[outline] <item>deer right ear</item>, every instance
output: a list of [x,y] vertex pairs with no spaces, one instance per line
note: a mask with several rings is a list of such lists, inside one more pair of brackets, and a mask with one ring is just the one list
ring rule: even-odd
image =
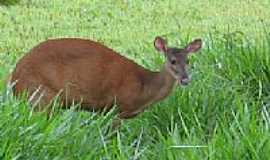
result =
[[166,40],[165,40],[162,38],[158,36],[158,37],[155,38],[154,45],[157,50],[161,52],[164,52],[164,54],[167,50],[167,44]]

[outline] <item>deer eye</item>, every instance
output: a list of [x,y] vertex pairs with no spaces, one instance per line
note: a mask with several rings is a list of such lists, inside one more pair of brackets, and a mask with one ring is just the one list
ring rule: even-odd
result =
[[172,65],[176,64],[176,60],[171,60],[171,64],[174,64]]

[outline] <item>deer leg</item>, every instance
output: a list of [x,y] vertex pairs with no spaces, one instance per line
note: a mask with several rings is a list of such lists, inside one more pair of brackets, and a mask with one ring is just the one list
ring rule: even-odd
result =
[[51,117],[52,117],[54,109],[51,105],[52,105],[53,99],[57,94],[55,92],[48,89],[45,89],[44,87],[41,89],[37,90],[33,92],[32,93],[29,97],[29,101],[33,109],[33,111],[42,112],[46,112],[48,121]]
[[138,115],[138,113],[136,112],[122,112],[116,117],[115,117],[112,123],[112,129],[113,131],[118,130],[121,126],[123,120],[126,119],[132,118]]
[[121,126],[122,120],[121,118],[117,116],[117,117],[114,118],[112,124],[112,130],[113,132],[118,130]]

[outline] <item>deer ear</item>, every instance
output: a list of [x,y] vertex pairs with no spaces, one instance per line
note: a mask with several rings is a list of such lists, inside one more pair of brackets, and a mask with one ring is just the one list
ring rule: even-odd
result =
[[156,49],[157,50],[161,52],[164,52],[164,54],[167,50],[167,44],[166,40],[165,40],[162,38],[158,36],[158,37],[155,38],[154,45]]
[[188,53],[192,53],[196,52],[200,50],[202,45],[202,40],[200,39],[195,39],[195,40],[189,43],[185,48],[185,49],[187,52]]

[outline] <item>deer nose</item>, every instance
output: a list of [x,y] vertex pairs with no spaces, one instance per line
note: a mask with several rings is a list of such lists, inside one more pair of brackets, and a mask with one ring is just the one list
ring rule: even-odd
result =
[[187,77],[181,79],[181,84],[183,85],[187,85],[190,81],[191,80]]

